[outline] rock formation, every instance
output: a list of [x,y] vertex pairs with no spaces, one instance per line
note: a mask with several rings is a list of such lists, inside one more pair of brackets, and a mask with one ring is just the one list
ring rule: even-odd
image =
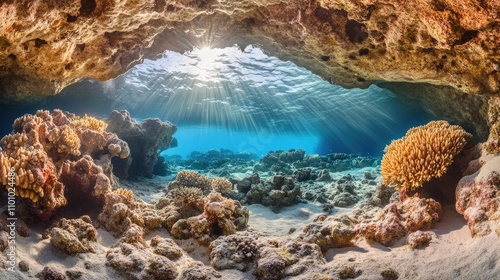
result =
[[[129,158],[121,157],[113,159],[113,164],[115,168],[115,174],[120,177],[133,179],[139,176],[152,177],[155,166],[157,164],[160,151],[169,147],[172,140],[172,136],[177,130],[176,126],[167,121],[164,122],[158,119],[146,119],[139,123],[130,117],[129,111],[124,110],[122,111],[112,111],[106,121],[108,125],[107,130],[116,134],[128,144],[131,154]],[[120,155],[121,149],[120,145],[114,145],[109,147],[110,151],[114,151]]]
[[[188,51],[196,47],[219,47],[254,44],[260,46],[267,52],[284,60],[289,60],[314,72],[332,83],[348,87],[366,87],[372,83],[399,82],[431,84],[437,87],[448,87],[450,92],[480,94],[497,93],[500,89],[500,76],[498,59],[500,3],[495,0],[473,1],[475,0],[430,2],[421,0],[410,2],[397,0],[383,1],[374,0],[300,1],[184,1],[151,0],[138,2],[112,2],[97,0],[74,0],[56,4],[47,0],[3,2],[0,6],[0,78],[0,91],[5,99],[23,101],[54,94],[66,86],[86,77],[102,80],[114,78],[145,58],[153,58],[166,50]],[[405,92],[403,88],[395,87],[396,92]],[[484,122],[476,121],[478,126],[484,127]],[[467,116],[462,114],[459,118],[463,121]]]

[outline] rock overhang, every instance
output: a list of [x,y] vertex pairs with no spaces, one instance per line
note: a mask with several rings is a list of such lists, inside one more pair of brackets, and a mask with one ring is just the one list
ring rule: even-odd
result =
[[[243,47],[250,44],[258,45],[269,54],[306,68],[328,81],[348,88],[355,87],[365,88],[371,84],[404,83],[425,84],[426,92],[440,92],[443,87],[448,95],[464,93],[483,96],[478,98],[486,99],[500,91],[499,54],[500,32],[500,3],[494,0],[479,1],[414,1],[410,3],[397,0],[384,1],[368,0],[259,1],[165,0],[135,1],[83,0],[60,1],[36,0],[5,1],[0,8],[0,58],[0,91],[3,101],[27,102],[57,93],[67,86],[84,78],[107,80],[122,74],[145,58],[153,58],[167,50],[182,52],[198,47],[225,47],[237,44]],[[463,122],[479,119],[483,122],[473,127],[488,125],[484,115],[487,102],[472,102],[483,107],[466,109],[481,112],[464,117],[459,114],[456,118]],[[391,91],[411,96],[407,87],[391,85]],[[441,108],[424,102],[430,111],[442,117]],[[454,103],[460,98],[452,97]],[[459,107],[465,104],[454,104]]]

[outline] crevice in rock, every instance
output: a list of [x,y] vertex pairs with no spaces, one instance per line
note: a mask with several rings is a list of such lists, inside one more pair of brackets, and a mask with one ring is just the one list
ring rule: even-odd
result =
[[87,17],[91,16],[92,12],[95,10],[96,6],[96,1],[94,0],[81,0],[81,5],[79,11],[80,15]]
[[367,48],[363,48],[359,50],[359,55],[362,56],[369,54],[369,50]]
[[462,45],[472,40],[478,36],[479,32],[478,30],[466,30],[458,41],[454,42],[454,45]]
[[43,44],[44,45],[48,43],[44,40],[37,38],[35,40],[35,46],[36,48],[40,48]]
[[155,0],[154,5],[154,11],[159,13],[164,11],[165,9],[166,4],[165,0]]
[[78,17],[76,16],[75,16],[68,14],[67,17],[67,22],[70,23],[74,22],[76,21]]

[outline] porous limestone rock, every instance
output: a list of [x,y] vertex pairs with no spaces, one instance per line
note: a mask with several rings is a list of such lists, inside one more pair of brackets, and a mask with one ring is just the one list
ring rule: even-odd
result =
[[214,241],[210,245],[210,265],[219,270],[228,269],[235,269],[257,275],[258,279],[283,279],[289,277],[291,278],[299,276],[305,279],[318,279],[318,276],[313,276],[315,272],[327,270],[323,266],[326,262],[319,248],[316,244],[311,244],[287,238],[266,238],[253,233],[244,233],[221,237]]
[[418,230],[409,234],[405,244],[407,244],[413,249],[417,249],[421,248],[429,243],[432,239],[432,235],[428,232]]
[[214,239],[221,235],[228,235],[236,233],[237,230],[242,230],[248,225],[249,213],[248,209],[236,201],[222,197],[219,193],[211,193],[207,198],[203,213],[186,219],[180,219],[171,227],[171,235],[176,238],[181,239],[186,239],[192,237],[196,239],[201,245],[208,245]]
[[[395,0],[285,1],[182,1],[156,0],[117,2],[89,0],[73,0],[56,4],[47,0],[3,2],[0,7],[0,58],[0,91],[4,98],[12,100],[31,100],[36,97],[52,95],[68,85],[85,77],[106,80],[125,72],[144,58],[153,58],[166,50],[184,52],[194,48],[257,44],[267,52],[284,60],[289,60],[312,71],[330,82],[347,87],[365,87],[372,83],[393,82],[428,83],[432,86],[446,86],[460,93],[497,93],[500,88],[500,76],[498,59],[500,3],[496,0],[442,1],[430,4],[424,0],[408,2]],[[447,102],[447,106],[459,108],[463,105]],[[477,113],[472,109],[467,111],[472,115]]]
[[67,219],[63,218],[57,222],[57,223],[51,230],[51,238],[50,240],[53,245],[68,254],[82,253],[87,252],[95,252],[95,251],[90,242],[96,242],[96,229],[93,227],[92,222],[89,216],[83,216],[78,219]]
[[442,214],[441,205],[432,199],[414,197],[410,197],[402,201],[392,203],[384,207],[380,214],[372,219],[364,220],[355,227],[356,234],[385,245],[390,246],[400,239],[409,232],[413,232],[419,230],[425,230],[430,229],[433,224],[439,220]]
[[301,192],[300,185],[294,182],[294,178],[281,173],[278,173],[271,177],[264,183],[252,184],[250,190],[246,195],[245,202],[250,204],[257,203],[270,207],[274,211],[279,211],[284,206],[290,206],[300,202],[300,198]]
[[339,248],[351,246],[356,233],[354,227],[355,221],[346,216],[337,217],[331,216],[327,218],[326,216],[322,215],[317,218],[314,222],[307,225],[297,239],[310,243],[315,243],[320,247],[323,252],[331,248]]
[[480,236],[489,234],[491,231],[495,231],[500,237],[500,156],[496,156],[488,159],[484,159],[485,163],[479,170],[472,174],[464,177],[459,182],[456,189],[456,202],[455,206],[458,213],[462,214],[466,220],[472,236]]
[[[158,254],[158,248],[159,244],[172,244],[173,251],[181,251],[178,247],[173,245],[172,241],[157,236],[151,241],[151,245],[146,242],[143,237],[144,233],[141,227],[134,224],[126,231],[121,239],[109,249],[106,255],[107,260],[106,264],[112,267],[119,273],[128,279],[144,279],[171,280],[176,279],[179,274],[178,266],[168,257],[163,254]],[[174,259],[179,257],[179,254],[174,253]],[[160,252],[165,252],[165,250],[160,250]]]

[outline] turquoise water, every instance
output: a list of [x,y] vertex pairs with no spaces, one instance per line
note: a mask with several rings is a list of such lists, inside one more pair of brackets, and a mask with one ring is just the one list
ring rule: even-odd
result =
[[268,56],[261,50],[250,46],[243,51],[236,48],[195,50],[183,55],[170,51],[157,60],[147,60],[136,66],[127,73],[111,81],[101,82],[89,80],[70,86],[59,95],[49,99],[47,103],[30,107],[9,107],[1,112],[3,134],[9,132],[13,119],[25,113],[32,113],[41,107],[45,109],[59,108],[79,114],[85,113],[105,118],[111,110],[127,109],[135,119],[158,118],[172,122],[179,127],[175,136],[178,141],[178,147],[170,149],[164,153],[186,155],[195,150],[200,151],[223,148],[238,151],[247,151],[262,155],[271,150],[301,148],[310,153],[320,153],[343,152],[377,156],[382,154],[383,148],[393,139],[401,137],[408,128],[426,123],[433,118],[416,104],[393,96],[389,91],[373,86],[367,89],[347,89],[329,84],[310,72],[291,63]]

